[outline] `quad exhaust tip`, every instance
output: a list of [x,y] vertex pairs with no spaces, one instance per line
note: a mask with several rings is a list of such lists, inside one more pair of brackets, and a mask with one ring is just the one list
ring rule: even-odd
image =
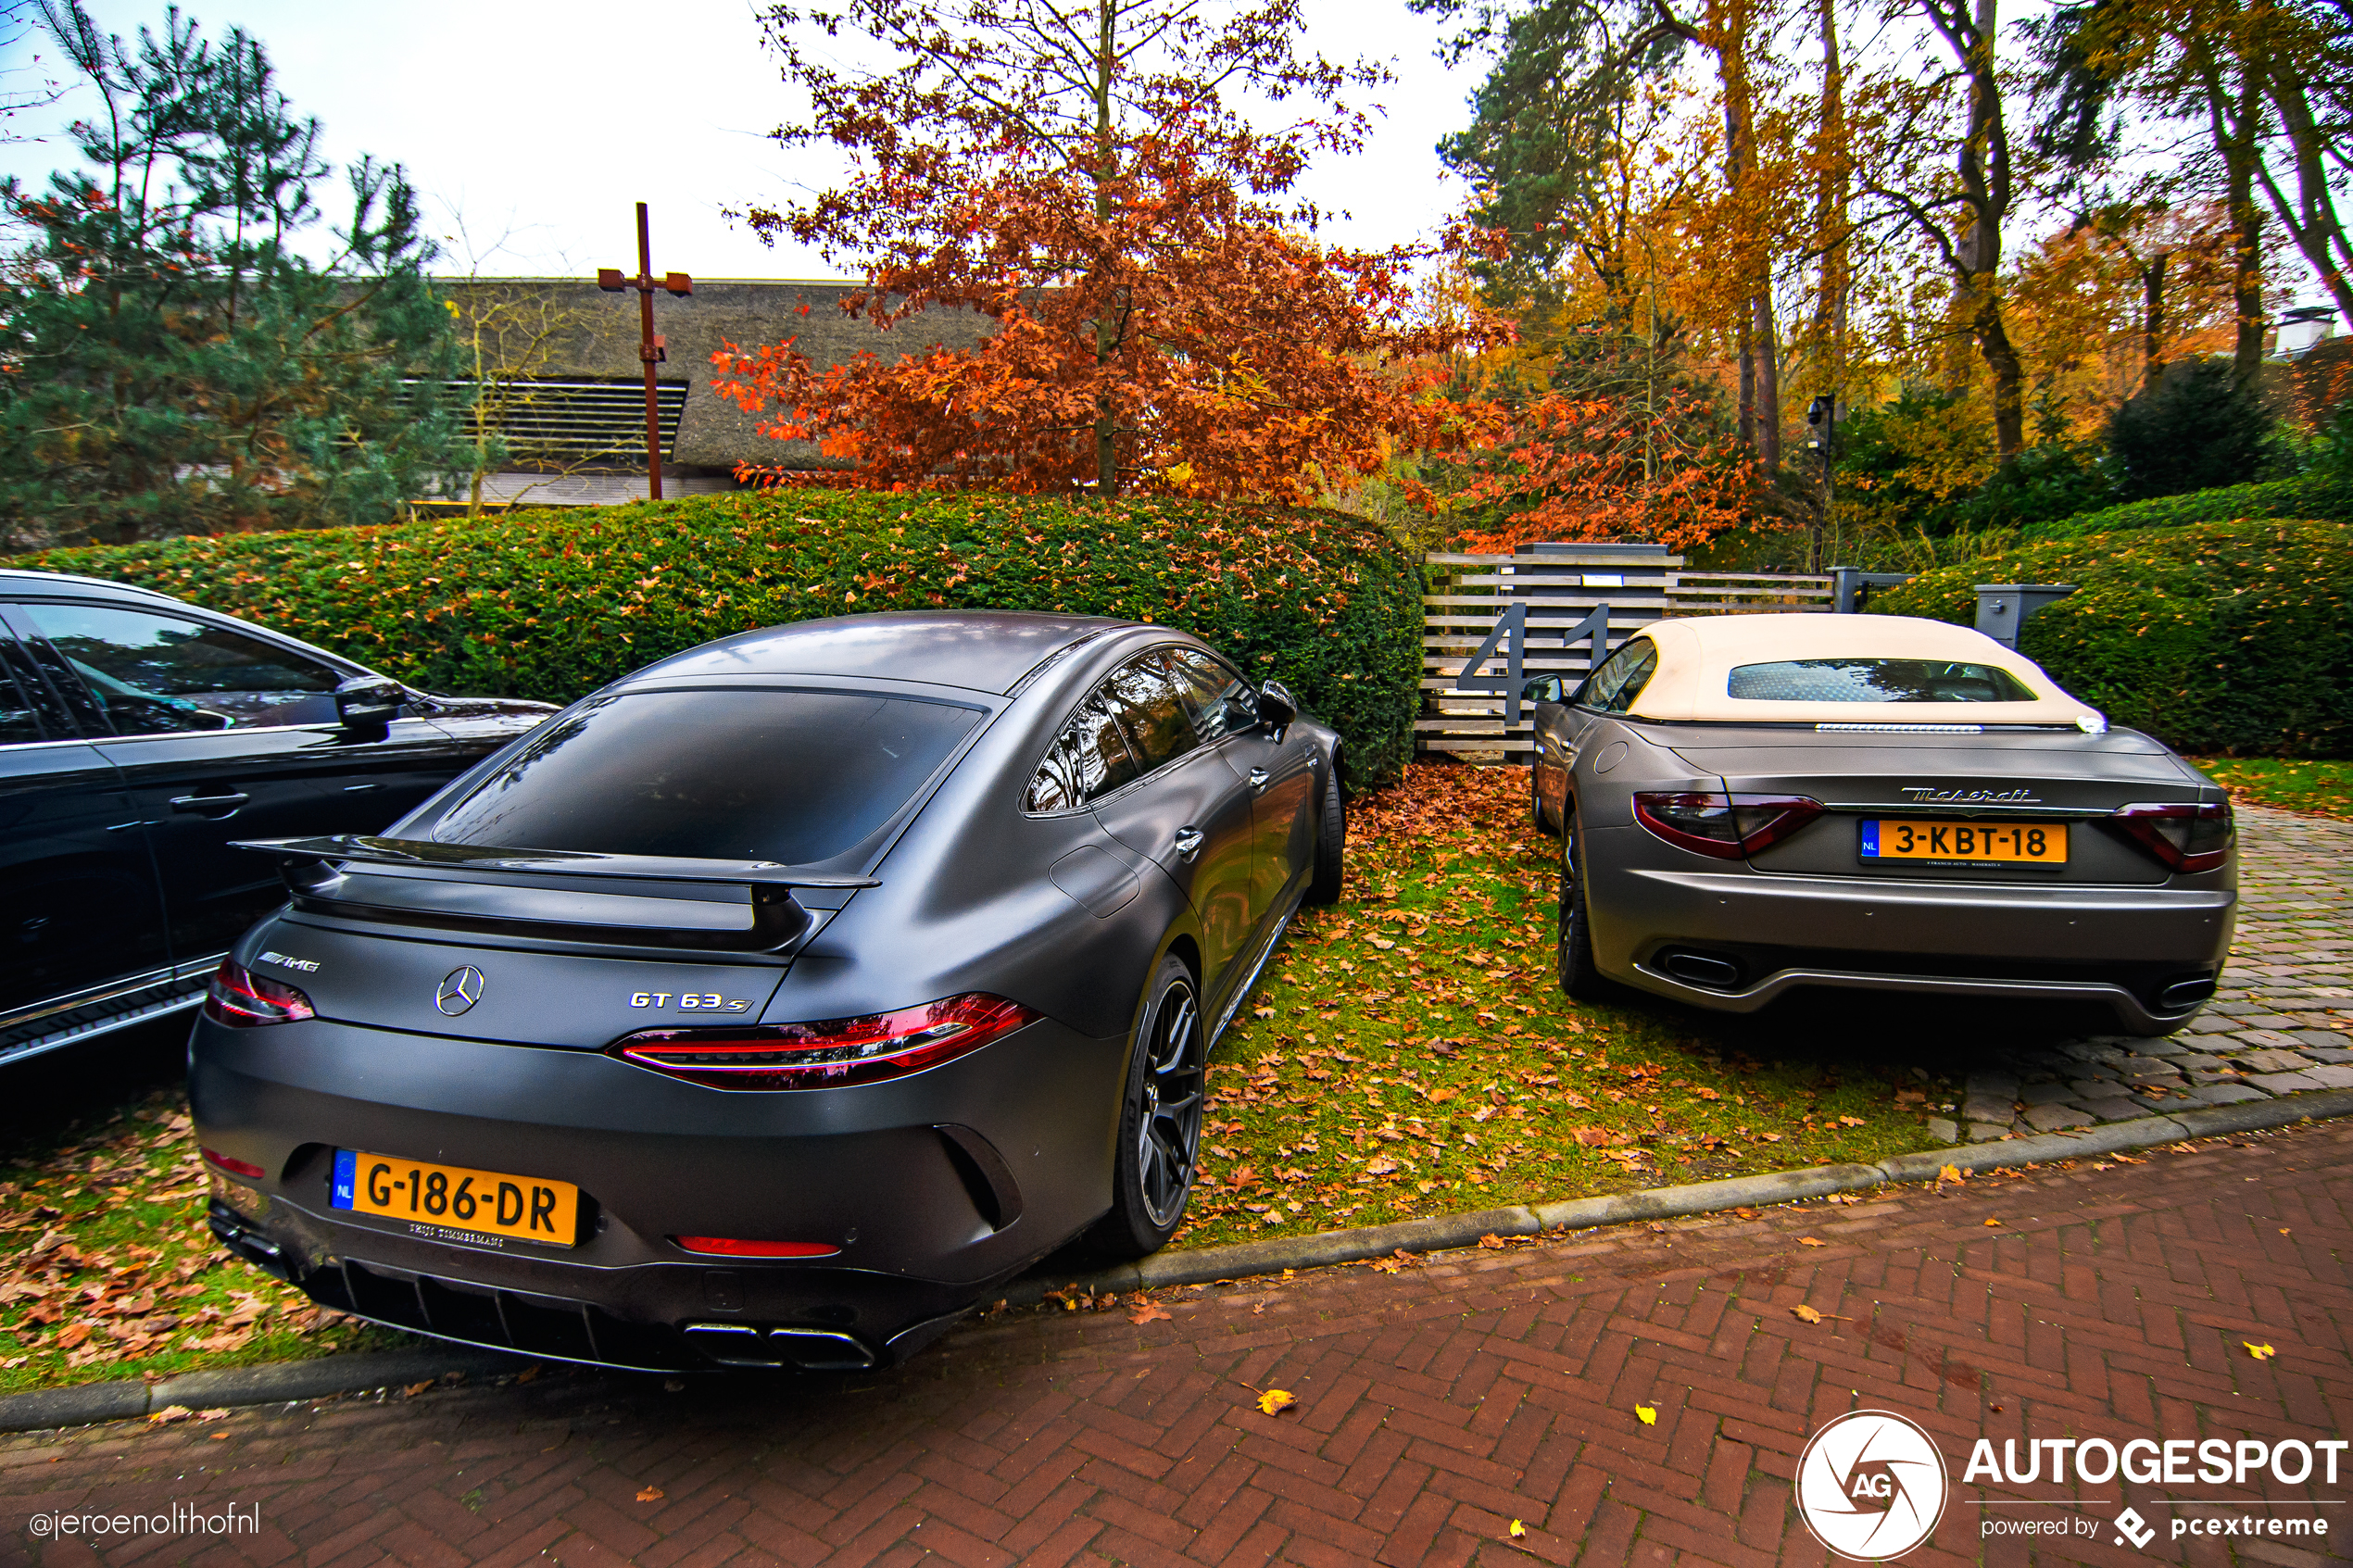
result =
[[792,1326],[763,1327],[739,1323],[696,1323],[685,1325],[681,1333],[691,1345],[722,1365],[743,1367],[787,1367],[809,1372],[855,1372],[870,1370],[880,1363],[877,1354],[857,1336],[838,1331]]

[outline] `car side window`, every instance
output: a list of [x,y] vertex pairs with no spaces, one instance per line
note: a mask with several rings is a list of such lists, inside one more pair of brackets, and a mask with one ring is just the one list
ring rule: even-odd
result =
[[1170,666],[1202,741],[1206,745],[1250,728],[1257,721],[1256,694],[1250,684],[1222,662],[1194,649],[1181,647],[1166,650]]
[[1623,713],[1629,710],[1656,668],[1656,646],[1647,638],[1633,638],[1608,658],[1592,677],[1579,697],[1579,705],[1610,713]]
[[[7,668],[8,660],[0,660],[0,746],[29,744],[50,738],[44,733],[37,712]],[[0,632],[0,639],[6,639],[6,632]]]
[[1036,814],[1074,809],[1132,781],[1140,771],[1122,733],[1115,703],[1105,687],[1099,687],[1079,705],[1038,765],[1024,797],[1024,809]]
[[1149,774],[1200,746],[1201,741],[1176,682],[1164,658],[1157,651],[1128,661],[1106,681],[1105,689],[1114,696],[1130,746],[1143,773]]
[[290,651],[228,629],[145,610],[86,604],[32,603],[19,610],[71,666],[117,734],[133,735],[244,727],[334,722],[337,671]]

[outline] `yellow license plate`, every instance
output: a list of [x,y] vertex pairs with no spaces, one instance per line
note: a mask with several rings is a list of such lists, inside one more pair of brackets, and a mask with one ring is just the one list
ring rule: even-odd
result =
[[569,1248],[577,1242],[579,1190],[570,1183],[407,1160],[353,1150],[336,1151],[331,1187],[331,1205],[335,1209],[406,1221],[413,1233],[432,1239],[451,1232],[450,1239],[478,1242],[490,1237],[509,1237]]
[[2069,855],[2066,822],[2004,822],[1866,819],[1860,822],[1860,857],[1866,860],[1906,860],[1976,864],[2065,865]]

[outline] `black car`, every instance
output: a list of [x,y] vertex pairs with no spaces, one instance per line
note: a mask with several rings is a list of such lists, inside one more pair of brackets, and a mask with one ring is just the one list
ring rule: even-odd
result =
[[455,775],[540,721],[552,709],[540,703],[433,697],[294,639],[145,590],[59,574],[0,570],[0,1061],[23,1058],[193,1006],[237,935],[285,898],[271,867],[228,847],[235,838],[374,830],[405,814]]
[[1139,1256],[1163,1244],[1181,1223],[1202,1138],[1207,1056],[1302,900],[1337,897],[1343,836],[1337,735],[1190,637],[1164,628],[1060,615],[924,612],[824,620],[739,635],[661,661],[573,705],[386,833],[273,843],[293,902],[236,946],[192,1038],[191,1104],[214,1181],[213,1227],[231,1248],[336,1309],[416,1331],[545,1356],[640,1368],[871,1366],[908,1354],[1027,1264],[1083,1234],[1098,1255]]

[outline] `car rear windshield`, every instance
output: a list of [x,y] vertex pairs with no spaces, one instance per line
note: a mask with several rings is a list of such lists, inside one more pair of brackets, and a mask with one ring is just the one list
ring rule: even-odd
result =
[[1982,664],[1910,659],[1838,658],[1791,660],[1735,666],[1730,672],[1727,696],[1734,699],[1833,703],[1860,702],[2032,702],[2036,696],[2007,671]]
[[764,860],[801,866],[828,861],[858,847],[894,815],[936,771],[984,715],[968,707],[859,694],[746,689],[625,694],[597,697],[534,732],[498,770],[443,817],[434,836],[448,843],[654,856]]

